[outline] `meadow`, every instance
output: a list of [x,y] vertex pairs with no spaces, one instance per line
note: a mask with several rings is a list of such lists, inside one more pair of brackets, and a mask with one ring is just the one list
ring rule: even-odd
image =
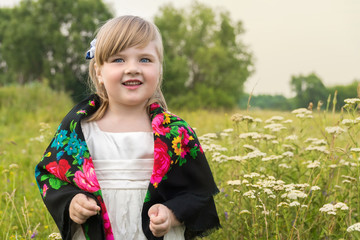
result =
[[[360,150],[359,145],[360,117],[358,112],[359,98],[348,99],[345,103],[336,103],[336,98],[329,98],[324,105],[314,106],[312,110],[303,108],[288,112],[260,111],[255,110],[221,111],[172,111],[187,120],[196,131],[207,157],[220,191],[215,198],[222,228],[204,239],[360,239],[360,178]],[[40,159],[60,121],[74,104],[66,94],[52,91],[46,84],[32,84],[24,87],[14,86],[0,88],[0,170],[2,179],[0,183],[0,239],[56,239],[57,228],[42,202],[34,176],[34,168]],[[336,104],[344,106],[342,112],[337,113],[332,110]]]

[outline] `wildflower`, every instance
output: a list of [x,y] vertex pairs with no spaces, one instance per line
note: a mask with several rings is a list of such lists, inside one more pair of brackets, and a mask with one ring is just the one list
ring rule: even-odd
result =
[[243,139],[246,138],[256,139],[260,139],[262,138],[261,134],[260,134],[256,132],[247,132],[249,133],[244,133],[240,134],[239,138]]
[[247,210],[243,210],[242,211],[241,210],[239,214],[241,215],[242,214],[251,214],[251,212]]
[[293,122],[291,119],[290,119],[283,121],[284,124],[288,124],[289,122],[289,124]]
[[254,151],[258,150],[256,147],[248,144],[244,144],[243,147],[251,150]]
[[228,220],[228,212],[226,211],[224,212],[225,218],[225,220]]
[[283,158],[283,156],[281,155],[277,156],[275,155],[270,155],[272,156],[262,158],[262,161],[266,162],[264,161],[279,160]]
[[350,151],[353,152],[358,152],[356,153],[360,152],[360,148],[351,148]]
[[283,144],[282,147],[286,149],[294,151],[296,149],[292,146],[287,144]]
[[239,180],[231,180],[226,182],[228,183],[226,184],[231,185],[241,185],[241,181]]
[[288,136],[284,139],[287,140],[293,140],[293,141],[298,139],[298,136],[296,135],[291,135],[289,136]]
[[314,162],[309,161],[308,160],[307,165],[308,163],[307,168],[311,169],[315,168],[320,167],[320,162],[315,160]]
[[255,190],[251,190],[249,191],[244,193],[243,196],[248,197],[254,199],[252,198],[256,198],[255,193],[256,193]]
[[279,163],[279,167],[287,169],[290,169],[291,167],[284,163],[280,164]]
[[277,121],[281,121],[285,118],[281,116],[274,116],[269,119],[264,122],[267,123],[271,123]]
[[257,151],[249,152],[245,157],[244,155],[244,159],[251,159],[259,157],[263,157],[266,156],[266,153],[264,153],[260,151],[256,150]]
[[336,126],[332,127],[326,127],[325,130],[330,134],[337,135],[345,131],[343,128]]
[[289,206],[292,207],[296,206],[300,206],[300,203],[298,201],[294,201],[290,203]]
[[336,209],[345,210],[349,210],[349,208],[345,203],[339,202],[334,205],[334,206]]
[[281,154],[283,155],[281,156],[285,157],[289,157],[290,158],[294,156],[294,153],[289,151],[287,151]]
[[255,118],[254,121],[256,123],[262,123],[263,122],[262,119],[258,118]]
[[240,161],[245,160],[240,156],[232,156],[227,158],[229,159],[227,160],[232,160],[240,162]]
[[270,124],[263,127],[266,129],[268,129],[272,131],[273,132],[279,132],[279,131],[287,128],[285,127],[281,124],[277,123],[272,123],[274,124]]
[[36,230],[32,233],[31,238],[31,239],[35,238],[38,234],[38,232]]
[[60,233],[52,233],[47,237],[51,240],[61,240],[62,239]]
[[288,206],[290,205],[286,202],[281,202],[276,206],[279,207],[284,206]]
[[9,165],[9,169],[17,169],[20,167],[16,164],[14,163]]
[[348,126],[355,124],[357,122],[355,120],[347,119],[343,119],[341,123],[342,124]]
[[296,109],[291,112],[291,113],[296,114],[312,114],[312,111],[309,110],[305,108],[298,108],[300,109]]
[[344,102],[347,104],[355,104],[360,103],[360,99],[358,98],[347,98],[349,99],[345,99]]
[[230,128],[228,129],[224,129],[223,132],[226,133],[230,133],[234,131],[234,129]]
[[237,113],[235,114],[231,117],[231,121],[237,122],[241,122],[243,119],[243,115]]
[[249,174],[245,174],[244,177],[245,178],[251,178],[258,177],[261,175],[258,173],[253,172]]
[[360,223],[356,223],[352,225],[347,228],[347,232],[351,232],[356,231],[360,232]]
[[325,154],[329,154],[329,152],[326,148],[326,146],[315,146],[311,145],[309,146],[304,150],[309,151],[317,151]]
[[350,176],[342,175],[341,176],[341,177],[352,181],[356,181],[356,178]]
[[321,188],[317,186],[313,186],[309,189],[312,191],[316,191],[321,189]]
[[281,198],[287,198],[292,200],[296,200],[298,198],[306,198],[307,196],[308,195],[302,192],[303,191],[296,190],[294,189],[289,192],[282,195]]

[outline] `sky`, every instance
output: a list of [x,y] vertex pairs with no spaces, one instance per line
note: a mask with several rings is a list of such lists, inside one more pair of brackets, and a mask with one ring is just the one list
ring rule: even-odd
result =
[[[326,86],[349,84],[356,79],[360,81],[360,0],[354,0],[270,0],[197,0],[200,2],[206,4],[214,9],[224,10],[229,12],[231,19],[242,22],[245,30],[242,39],[254,56],[255,72],[245,83],[245,91],[255,94],[280,94],[290,97],[294,95],[291,91],[290,81],[292,76],[307,75],[313,72],[318,75]],[[160,7],[168,3],[173,3],[174,7],[185,8],[195,0],[103,0],[110,6],[116,16],[128,14],[137,15],[151,21],[154,15],[158,13]],[[0,7],[16,4],[20,0],[0,0]]]

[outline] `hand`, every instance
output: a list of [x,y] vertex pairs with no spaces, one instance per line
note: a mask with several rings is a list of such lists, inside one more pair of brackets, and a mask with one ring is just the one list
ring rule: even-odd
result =
[[162,204],[155,204],[150,208],[148,212],[148,216],[150,217],[150,229],[153,234],[155,237],[159,237],[163,236],[167,233],[168,233],[171,228],[171,227],[180,225],[180,223],[175,216],[171,210],[164,205]]
[[81,193],[74,196],[70,203],[69,209],[69,213],[70,217],[74,222],[78,224],[82,224],[85,223],[88,218],[97,214],[100,210],[101,209],[97,204],[95,200]]

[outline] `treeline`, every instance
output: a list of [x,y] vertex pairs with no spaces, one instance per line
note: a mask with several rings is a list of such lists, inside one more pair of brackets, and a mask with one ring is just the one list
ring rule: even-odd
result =
[[[0,84],[5,85],[14,83],[21,84],[36,81],[48,81],[52,89],[68,91],[76,101],[87,93],[85,83],[88,78],[87,63],[84,58],[86,52],[97,28],[106,20],[114,16],[102,0],[75,0],[71,1],[55,0],[23,0],[17,7],[0,9]],[[216,11],[195,1],[190,8],[182,9],[177,9],[171,5],[164,5],[155,17],[154,21],[162,33],[165,51],[164,80],[164,92],[169,106],[176,107],[200,108],[235,107],[243,94],[243,84],[252,72],[252,56],[250,52],[241,40],[241,36],[244,32],[241,22],[232,21],[226,11]]]
[[[216,108],[231,108],[241,106],[247,103],[248,96],[244,93],[243,87],[245,82],[254,71],[253,55],[250,49],[243,43],[242,38],[244,31],[242,21],[233,21],[227,11],[214,9],[195,1],[190,7],[179,9],[170,4],[163,6],[155,16],[153,20],[162,33],[165,53],[163,90],[169,106],[173,108],[186,108],[190,109],[203,108],[211,109]],[[67,92],[77,101],[89,93],[86,84],[88,77],[88,63],[85,59],[85,54],[97,28],[114,15],[107,6],[100,0],[74,0],[70,1],[56,0],[22,0],[19,5],[12,8],[0,8],[0,86],[15,84],[24,84],[34,82],[47,82],[52,89]],[[320,100],[325,101],[329,92],[333,93],[332,89],[326,89],[315,75],[304,76],[294,76],[291,81],[292,87],[297,96],[293,99],[287,99],[282,96],[252,96],[251,105],[260,108],[270,108],[283,110],[306,105],[311,101],[316,103]],[[337,88],[339,97],[354,97],[352,86]]]
[[263,94],[252,96],[249,94],[244,94],[239,103],[240,108],[245,109],[251,108],[252,109],[263,109],[286,110],[292,110],[298,108],[306,108],[308,107],[325,109],[330,101],[332,106],[335,98],[336,104],[336,110],[340,110],[343,105],[345,99],[350,98],[360,97],[360,80],[353,80],[353,82],[347,85],[325,86],[320,78],[314,73],[310,73],[312,74],[304,75],[292,76],[290,83],[291,89],[295,96],[290,98],[287,98],[282,95],[269,95]]

